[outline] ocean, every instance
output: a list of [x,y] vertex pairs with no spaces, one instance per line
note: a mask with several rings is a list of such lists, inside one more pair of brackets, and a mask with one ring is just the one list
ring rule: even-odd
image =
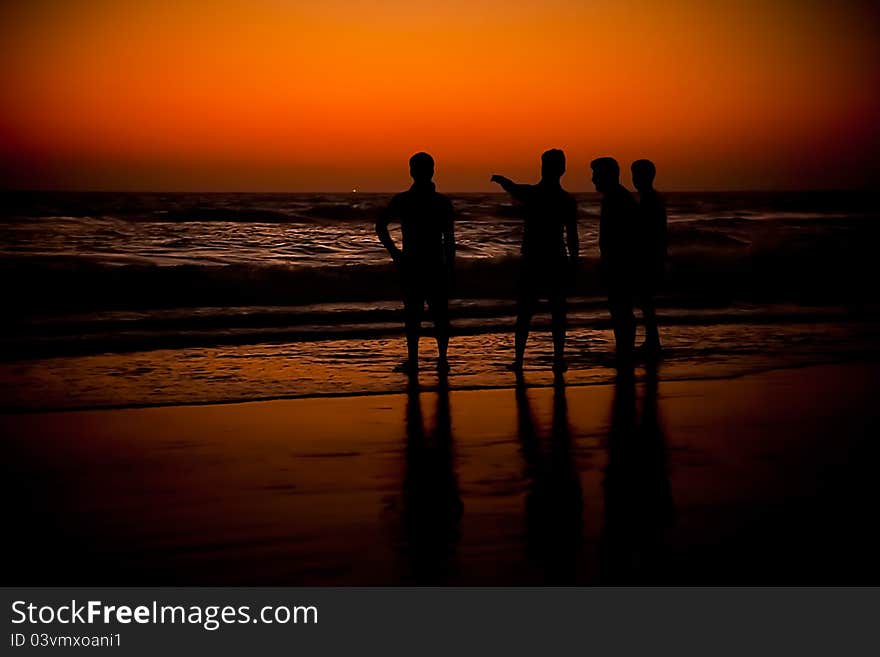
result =
[[[379,393],[404,389],[403,377],[390,372],[404,354],[398,276],[374,234],[373,221],[391,194],[255,194],[6,192],[0,221],[0,260],[7,317],[0,341],[0,386],[4,409],[19,410],[234,401],[310,395]],[[717,374],[735,373],[765,358],[788,364],[866,355],[877,345],[878,296],[876,267],[880,212],[875,195],[865,192],[668,193],[669,259],[660,301],[669,377],[677,365],[705,362]],[[450,349],[454,387],[481,387],[509,384],[503,367],[511,358],[513,298],[522,225],[519,208],[504,194],[450,194],[456,211],[457,266],[452,312],[455,335]],[[610,335],[597,263],[598,195],[577,193],[582,260],[571,303],[570,380],[583,383],[609,380]],[[541,317],[526,356],[539,384],[545,383],[549,344]],[[423,341],[423,356],[431,356],[430,339]]]

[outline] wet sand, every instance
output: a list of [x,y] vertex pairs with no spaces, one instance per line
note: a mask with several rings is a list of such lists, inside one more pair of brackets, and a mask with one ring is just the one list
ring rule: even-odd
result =
[[880,494],[877,484],[880,363],[861,363],[786,369],[728,379],[670,381],[641,369],[610,384],[528,387],[486,390],[439,391],[230,404],[0,415],[5,471],[6,538],[3,581],[7,584],[151,585],[570,584],[619,583],[728,584],[880,584],[875,520]]

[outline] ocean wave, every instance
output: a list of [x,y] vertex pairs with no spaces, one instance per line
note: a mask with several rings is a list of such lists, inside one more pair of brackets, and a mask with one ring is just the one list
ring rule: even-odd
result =
[[[0,279],[6,292],[5,307],[14,315],[97,310],[221,306],[285,306],[348,301],[394,300],[400,297],[399,274],[369,234],[347,243],[331,242],[323,232],[314,244],[285,243],[269,258],[230,262],[222,250],[208,249],[187,237],[163,233],[164,237],[154,243],[155,257],[130,254],[73,253],[68,255],[14,253],[0,259]],[[810,301],[856,302],[878,298],[874,249],[880,238],[880,221],[854,220],[822,227],[799,226],[789,231],[757,231],[746,234],[689,225],[669,227],[670,252],[662,291],[681,302],[726,304],[735,301]],[[513,299],[519,274],[516,240],[508,235],[491,248],[480,245],[478,232],[462,242],[475,246],[460,252],[480,257],[459,257],[456,264],[454,297]],[[595,244],[585,239],[573,293],[579,296],[602,296],[603,286]],[[228,248],[254,248],[236,236]],[[297,258],[296,264],[285,264],[286,258]],[[507,254],[491,256],[493,249]]]
[[138,214],[127,217],[148,220],[156,220],[178,222],[196,221],[203,222],[240,222],[271,223],[288,222],[294,219],[295,215],[279,210],[274,210],[255,208],[247,208],[197,207],[158,212],[148,215]]
[[[300,307],[316,304],[395,302],[400,296],[400,277],[376,238],[371,221],[390,194],[101,194],[15,193],[0,225],[0,278],[4,291],[4,308],[14,322],[34,316],[113,311],[156,313],[176,307],[195,314],[206,308]],[[673,304],[688,307],[724,306],[738,302],[846,303],[855,307],[878,299],[874,249],[880,238],[880,215],[868,212],[875,198],[859,194],[730,194],[668,194],[670,252],[661,294]],[[453,297],[466,300],[496,299],[511,303],[517,286],[522,228],[518,206],[500,194],[453,195],[460,216],[455,229],[458,249]],[[579,298],[602,298],[604,289],[597,256],[597,195],[582,194],[579,228],[582,256],[572,291]]]
[[[15,361],[41,358],[259,344],[317,342],[344,340],[377,340],[403,334],[403,313],[398,306],[379,308],[366,306],[337,309],[315,307],[305,310],[294,308],[272,311],[268,309],[219,309],[211,313],[194,316],[179,313],[166,317],[141,316],[124,318],[101,314],[7,327],[0,336],[0,361]],[[664,327],[691,327],[799,325],[856,321],[876,324],[880,317],[880,307],[865,308],[857,317],[850,308],[831,307],[757,306],[735,306],[718,309],[678,308],[664,305],[660,307]],[[454,336],[467,336],[512,333],[515,304],[496,300],[481,300],[470,304],[452,303],[451,314]],[[611,330],[611,322],[602,299],[579,299],[572,300],[568,320],[569,329]],[[548,309],[542,307],[534,321],[535,329],[549,330]],[[429,315],[424,326],[425,336],[434,334]]]

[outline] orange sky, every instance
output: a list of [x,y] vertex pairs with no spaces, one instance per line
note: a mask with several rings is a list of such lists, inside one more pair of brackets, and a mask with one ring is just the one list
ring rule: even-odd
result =
[[435,154],[438,186],[447,191],[492,189],[487,178],[495,171],[534,180],[542,150],[561,146],[569,156],[568,188],[590,190],[587,164],[592,157],[611,154],[623,162],[650,156],[659,167],[658,186],[667,189],[819,188],[872,184],[879,171],[874,161],[880,142],[880,28],[870,2],[742,1],[595,2],[566,0],[324,1],[271,0],[229,1],[36,0],[4,3],[0,12],[0,148],[2,187],[159,190],[393,190],[408,184],[406,159],[418,149]]

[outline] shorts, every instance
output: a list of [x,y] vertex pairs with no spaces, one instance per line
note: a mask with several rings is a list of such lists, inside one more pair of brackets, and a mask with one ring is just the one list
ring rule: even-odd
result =
[[517,287],[517,297],[521,300],[537,300],[541,299],[556,300],[565,299],[571,290],[571,268],[566,258],[557,258],[550,260],[539,260],[523,258],[521,262]]

